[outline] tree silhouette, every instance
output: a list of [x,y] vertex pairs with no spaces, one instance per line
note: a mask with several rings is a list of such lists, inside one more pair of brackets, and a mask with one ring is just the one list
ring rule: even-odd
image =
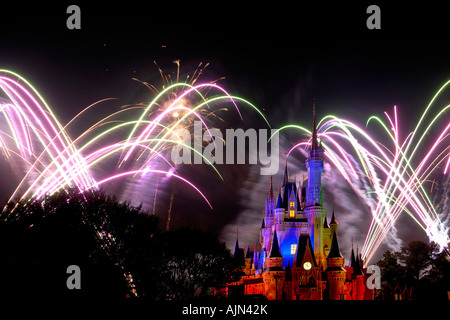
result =
[[[8,206],[7,210],[2,213],[0,221],[0,240],[2,244],[0,251],[0,290],[3,296],[49,297],[75,296],[113,298],[127,295],[127,288],[117,256],[114,251],[114,244],[108,243],[109,239],[104,236],[108,232],[103,228],[107,225],[104,205],[100,205],[100,198],[105,196],[100,193],[72,194],[68,195],[62,192],[48,197],[43,201],[35,201],[31,203],[19,203],[12,212],[13,205]],[[68,290],[66,286],[67,268],[71,265],[78,265],[82,271],[82,290]],[[102,204],[108,204],[107,200]]]
[[231,277],[236,267],[235,261],[232,256],[230,251],[226,248],[224,243],[218,241],[217,236],[211,233],[207,233],[196,229],[183,229],[166,232],[165,237],[166,246],[164,252],[162,278],[165,290],[163,292],[164,298],[180,300],[191,299],[197,297],[203,297],[208,294],[211,289],[222,287]]
[[445,252],[439,253],[436,243],[427,243],[420,241],[413,241],[404,246],[400,251],[394,252],[388,251],[384,253],[383,257],[377,264],[380,268],[383,285],[392,290],[397,287],[402,289],[407,288],[413,292],[413,299],[418,300],[427,300],[431,299],[438,300],[447,299],[447,293],[450,289],[450,263],[446,257]]
[[412,241],[402,248],[398,254],[398,259],[399,263],[405,267],[405,275],[410,283],[418,283],[421,278],[428,276],[428,275],[432,267],[432,263],[437,254],[438,249],[436,243],[426,243],[422,241]]
[[[236,267],[229,250],[218,240],[216,235],[193,229],[185,229],[161,232],[159,218],[125,202],[121,203],[115,198],[98,191],[81,194],[71,190],[56,193],[42,200],[29,203],[8,204],[7,208],[0,215],[0,294],[5,297],[70,297],[116,299],[132,298],[153,300],[158,299],[187,299],[206,295],[211,288],[223,286]],[[66,271],[69,265],[78,265],[81,270],[81,290],[69,290],[66,285],[66,281],[69,276]]]

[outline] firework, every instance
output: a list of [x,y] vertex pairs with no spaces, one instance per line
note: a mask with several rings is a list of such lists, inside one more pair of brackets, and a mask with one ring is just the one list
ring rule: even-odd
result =
[[[224,121],[218,114],[233,109],[242,118],[238,103],[244,104],[255,110],[265,119],[261,112],[249,102],[239,97],[232,96],[214,82],[197,84],[201,68],[205,67],[201,63],[188,82],[173,82],[159,69],[164,83],[161,91],[157,90],[155,86],[143,82],[155,95],[150,103],[127,106],[110,114],[91,125],[77,137],[70,137],[68,131],[77,121],[103,100],[85,108],[63,127],[39,93],[22,77],[8,70],[0,70],[0,89],[6,98],[0,105],[0,146],[4,154],[11,164],[18,163],[17,158],[21,159],[19,171],[25,172],[22,179],[11,198],[23,201],[38,199],[62,189],[73,188],[83,192],[120,179],[137,180],[156,180],[155,175],[162,175],[177,179],[193,188],[212,209],[211,204],[201,190],[190,181],[175,173],[177,168],[170,160],[170,151],[174,146],[185,143],[176,133],[180,128],[191,130],[195,119],[202,122],[204,130],[209,131],[210,126]],[[204,161],[222,178],[219,172],[209,160],[200,154]],[[185,146],[193,151],[198,153],[198,150]],[[104,167],[111,168],[105,173]],[[176,81],[179,81],[179,68]]]

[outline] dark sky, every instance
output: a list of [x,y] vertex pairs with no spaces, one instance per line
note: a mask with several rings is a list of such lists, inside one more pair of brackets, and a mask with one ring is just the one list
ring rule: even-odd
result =
[[214,75],[226,76],[229,82],[243,91],[258,92],[262,96],[253,98],[257,104],[273,108],[300,83],[304,86],[302,103],[310,102],[313,97],[324,107],[352,107],[362,103],[375,111],[380,105],[405,104],[421,104],[446,79],[448,67],[445,11],[434,5],[395,5],[380,2],[382,30],[367,30],[366,25],[366,4],[301,4],[296,6],[248,5],[190,5],[177,6],[124,3],[97,5],[80,4],[82,20],[82,30],[67,30],[66,25],[66,4],[13,6],[8,10],[3,10],[0,26],[2,31],[0,52],[3,66],[15,70],[37,85],[56,109],[64,107],[64,112],[68,117],[82,106],[102,97],[114,95],[130,99],[130,91],[134,84],[129,78],[151,79],[155,72],[153,59],[163,66],[178,58],[186,69],[200,61],[211,62]]
[[[115,1],[94,5],[78,1],[81,11],[81,30],[67,30],[66,25],[66,7],[72,3],[59,2],[55,4],[13,4],[2,8],[0,23],[0,67],[17,72],[30,81],[47,100],[63,123],[67,122],[80,110],[91,103],[106,97],[119,97],[121,105],[135,102],[141,98],[137,83],[130,79],[134,77],[151,82],[160,81],[153,60],[163,68],[173,68],[172,60],[180,59],[182,72],[191,73],[200,61],[211,63],[203,80],[227,77],[219,83],[230,92],[244,97],[265,110],[274,127],[294,122],[310,126],[311,99],[316,99],[320,116],[329,113],[365,120],[372,114],[381,114],[395,105],[408,111],[402,116],[405,122],[412,124],[437,89],[450,77],[450,54],[446,10],[433,2],[414,4],[408,2],[393,4],[386,1],[375,2],[381,7],[381,30],[367,30],[366,25],[366,8],[373,3],[364,1],[353,4],[342,2],[327,4],[322,2],[291,4],[279,4],[272,2],[248,4],[224,2],[176,5],[171,3],[157,4],[151,2]],[[203,227],[219,232],[222,226],[234,221],[242,210],[239,189],[249,177],[251,170],[247,167],[235,169],[222,167],[227,178],[223,186],[199,180],[200,187],[205,187],[216,201],[217,214],[212,219],[210,214],[191,213],[194,221]],[[178,223],[183,224],[190,215],[179,214]],[[8,187],[2,187],[1,200],[8,196]],[[182,203],[174,205],[177,210],[186,210]],[[206,206],[200,205],[202,213]]]

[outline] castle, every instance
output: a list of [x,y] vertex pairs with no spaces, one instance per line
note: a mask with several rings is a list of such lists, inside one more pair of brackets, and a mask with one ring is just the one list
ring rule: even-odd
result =
[[271,300],[373,300],[373,291],[366,287],[366,277],[361,258],[354,254],[353,243],[349,265],[344,267],[344,258],[340,251],[338,241],[338,223],[333,209],[330,223],[327,222],[326,209],[323,205],[321,179],[324,152],[317,138],[315,107],[313,104],[313,115],[312,136],[309,155],[305,163],[307,170],[307,187],[301,186],[297,187],[296,182],[289,179],[286,165],[283,182],[278,197],[274,197],[272,177],[270,181],[270,190],[265,202],[264,217],[261,224],[259,244],[251,251],[249,247],[245,255],[236,237],[234,256],[241,264],[241,275],[237,281],[228,284],[225,290],[225,295],[259,295]]

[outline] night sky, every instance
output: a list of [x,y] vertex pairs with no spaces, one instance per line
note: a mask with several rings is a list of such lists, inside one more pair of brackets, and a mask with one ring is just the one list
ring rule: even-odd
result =
[[[395,5],[387,2],[375,2],[381,9],[381,30],[367,30],[366,25],[366,9],[372,2],[324,4],[275,4],[256,2],[252,5],[239,3],[217,2],[177,5],[126,1],[94,5],[81,2],[81,30],[67,30],[66,25],[68,3],[2,6],[0,25],[0,68],[12,70],[29,80],[45,98],[62,123],[66,123],[84,107],[103,98],[114,97],[120,100],[105,104],[104,108],[118,108],[122,105],[148,100],[150,96],[133,78],[160,85],[160,77],[154,61],[167,73],[176,69],[172,61],[180,59],[182,74],[192,73],[200,62],[210,63],[200,80],[207,81],[227,77],[218,83],[231,93],[246,98],[263,110],[274,128],[291,122],[310,127],[312,99],[316,100],[318,117],[331,113],[363,123],[372,114],[380,115],[397,105],[406,130],[411,130],[419,115],[437,90],[450,78],[450,54],[446,10],[430,2],[418,5],[407,2]],[[225,178],[223,183],[205,168],[186,168],[182,173],[195,179],[199,189],[203,189],[215,208],[213,212],[192,192],[181,187],[175,191],[172,222],[174,226],[191,225],[218,232],[231,249],[238,225],[241,246],[253,245],[257,236],[270,178],[257,175],[258,170],[249,166],[218,166]],[[347,258],[352,234],[361,248],[367,230],[369,215],[345,224],[342,220],[355,218],[348,212],[353,210],[342,200],[336,209],[337,220],[342,222],[341,248]],[[8,199],[19,179],[9,175],[7,167],[1,165],[0,199]],[[425,240],[425,235],[406,218],[401,218],[401,236],[404,241],[415,239]],[[157,211],[165,222],[169,198],[168,192],[162,192]],[[289,171],[299,175],[304,159],[299,155],[289,163]],[[329,213],[333,201],[339,202],[335,191],[329,186],[324,197]],[[248,114],[239,126],[250,127],[255,124],[255,114]],[[283,165],[273,181],[276,188],[281,181]],[[284,137],[284,148],[296,143]]]

